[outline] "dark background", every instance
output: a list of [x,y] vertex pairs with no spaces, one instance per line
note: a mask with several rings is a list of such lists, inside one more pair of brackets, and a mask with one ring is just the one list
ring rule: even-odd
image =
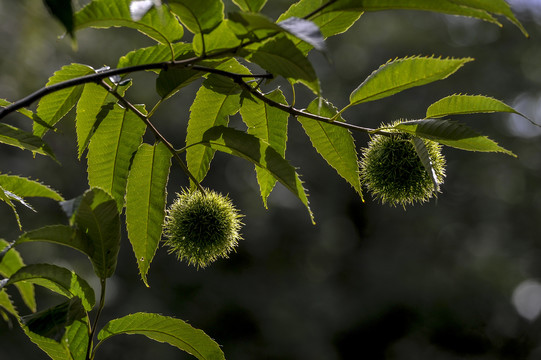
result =
[[[269,197],[269,211],[263,208],[251,164],[218,153],[204,185],[229,194],[244,215],[243,240],[234,255],[200,271],[179,262],[160,248],[149,272],[150,289],[141,282],[128,240],[124,238],[117,273],[108,283],[107,305],[101,322],[139,311],[153,312],[178,317],[203,330],[221,344],[228,359],[334,360],[339,359],[541,359],[539,311],[541,307],[541,238],[541,131],[515,115],[494,114],[457,117],[519,155],[517,159],[503,154],[469,153],[445,147],[448,174],[437,201],[405,209],[376,204],[367,193],[365,202],[319,157],[294,119],[290,119],[287,157],[302,175],[318,225],[313,226],[301,203],[280,186]],[[409,55],[468,56],[477,59],[446,80],[403,92],[390,98],[360,105],[344,113],[347,121],[371,128],[400,118],[421,119],[430,103],[453,93],[486,94],[501,99],[541,124],[541,3],[536,0],[510,2],[532,37],[528,40],[511,24],[502,18],[503,28],[476,20],[422,12],[396,11],[364,14],[348,33],[328,40],[330,62],[317,53],[310,55],[322,83],[323,95],[338,107],[346,105],[349,94],[375,69],[388,60]],[[40,1],[0,1],[0,97],[14,101],[43,86],[54,71],[71,62],[114,67],[122,54],[153,43],[132,29],[84,30],[78,34],[78,51],[74,51],[68,39],[58,39],[63,29],[49,16]],[[84,159],[76,160],[73,115],[59,123],[60,132],[46,136],[62,165],[8,146],[0,146],[0,171],[38,179],[60,191],[65,198],[77,197],[88,187]],[[156,343],[139,336],[122,336],[105,343],[97,358],[132,359],[187,359],[191,357],[166,344]],[[155,117],[155,124],[177,145],[183,145],[189,106],[197,89],[197,82],[169,101]],[[51,262],[74,269],[99,289],[88,261],[78,253],[55,246],[34,244],[19,248],[27,263]],[[46,355],[27,340],[20,328],[0,322],[0,359],[42,359]],[[31,201],[38,213],[20,209],[24,230],[66,221],[57,203],[40,199]],[[155,103],[153,74],[137,74],[127,97],[133,102]],[[20,234],[8,205],[0,205],[0,235],[10,242]],[[182,172],[174,166],[169,183],[169,200],[188,182]],[[275,19],[292,2],[271,0],[264,11]],[[61,300],[45,291],[38,291],[38,307],[42,309]],[[307,106],[312,96],[301,89],[297,107]],[[29,123],[15,115],[5,121],[29,129]],[[354,134],[358,147],[365,146],[368,138],[365,134]]]

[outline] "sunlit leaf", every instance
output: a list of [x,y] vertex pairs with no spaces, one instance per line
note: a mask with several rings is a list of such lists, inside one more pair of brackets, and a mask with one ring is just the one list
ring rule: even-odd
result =
[[[287,140],[287,127],[289,114],[270,105],[256,98],[245,97],[243,100],[240,113],[244,122],[248,127],[247,132],[266,142],[283,157],[285,157],[286,144]],[[257,177],[264,206],[267,207],[267,199],[276,184],[276,178],[270,173],[262,167],[255,166]],[[287,104],[285,97],[278,88],[272,92],[265,95],[269,99],[282,104]]]
[[[69,112],[79,99],[83,90],[83,84],[60,90],[42,97],[39,102],[36,113],[39,118],[48,124],[52,126],[56,123]],[[95,73],[94,69],[86,65],[78,64],[71,64],[63,67],[54,73],[49,79],[46,85],[48,86],[68,80]],[[34,123],[33,133],[37,136],[41,137],[46,133],[48,129],[38,123]]]
[[[186,140],[186,145],[190,145],[201,141],[205,132],[212,127],[222,125],[227,125],[229,121],[229,116],[238,112],[240,108],[240,96],[241,90],[234,82],[226,78],[214,75],[210,75],[202,84],[190,109],[190,116],[188,124]],[[186,152],[186,157],[188,168],[198,181],[201,181],[206,175],[210,167],[210,163],[214,155],[214,150],[203,147],[189,147]],[[247,69],[235,60],[227,63],[221,68],[238,73],[249,73]]]
[[[313,146],[318,152],[355,190],[362,197],[362,192],[359,174],[358,158],[353,138],[349,130],[338,126],[307,118],[299,117],[299,121],[302,125],[307,135],[309,136]],[[307,107],[307,112],[329,118],[333,118],[338,112],[334,106],[325,100],[316,99]],[[340,116],[336,121],[344,121]]]
[[[88,150],[88,178],[90,187],[99,187],[112,195],[117,202],[119,212],[123,207],[127,180],[132,157],[142,141],[142,137],[146,129],[146,124],[134,113],[115,104],[107,113],[92,137]],[[143,113],[144,109],[140,108]]]
[[281,183],[296,196],[297,196],[306,207],[313,223],[314,219],[309,206],[307,195],[302,183],[294,167],[266,142],[244,132],[223,126],[216,126],[206,131],[200,143],[212,149],[217,150],[237,156],[247,160],[258,166],[267,170]]
[[225,360],[224,355],[218,344],[202,331],[194,328],[182,320],[156,314],[142,313],[136,313],[108,322],[98,334],[98,340],[104,341],[116,335],[127,334],[136,334],[143,335],[155,341],[167,343],[191,354],[200,360]]
[[481,135],[469,127],[464,124],[453,121],[437,119],[427,119],[425,120],[417,120],[402,122],[394,126],[394,128],[422,138],[433,140],[441,144],[460,149],[470,151],[493,152],[502,152],[510,155],[515,156],[512,152],[501,147],[495,142],[486,137]]
[[464,114],[484,113],[503,112],[514,113],[523,116],[514,109],[501,101],[493,98],[481,95],[467,95],[455,94],[441,99],[429,106],[426,113],[426,118],[438,118],[451,115]]
[[410,88],[423,85],[446,78],[455,72],[466,63],[473,60],[470,58],[464,58],[458,59],[446,58],[446,59],[430,57],[409,57],[398,59],[388,62],[375,71],[361,84],[350,94],[350,105],[377,100],[397,93]]
[[12,175],[0,174],[0,186],[4,189],[24,198],[29,197],[44,197],[59,201],[64,201],[63,197],[55,191],[47,186],[37,181],[31,180],[27,178]]
[[190,54],[193,58],[194,54],[191,44],[183,43],[175,43],[170,46],[161,44],[148,47],[140,48],[130,52],[119,59],[117,66],[119,68],[152,63],[157,63],[172,60],[172,50],[176,59],[179,59],[179,56]]
[[56,159],[50,147],[41,138],[37,136],[8,124],[0,123],[0,142],[9,145],[17,147],[24,150],[28,150],[38,154],[50,156],[51,158]]
[[147,273],[161,238],[163,221],[164,221],[166,200],[166,188],[172,156],[168,148],[162,142],[155,145],[142,144],[135,155],[128,179],[126,197],[126,221],[128,234],[137,262],[142,279],[147,286]]
[[87,5],[75,14],[75,29],[78,30],[88,27],[102,28],[117,27],[121,26],[135,29],[162,44],[169,44],[183,37],[183,28],[165,5],[159,11],[155,8],[151,9],[138,21],[134,21],[131,15],[130,8],[131,0],[94,0]]
[[[5,289],[1,289],[0,292],[0,311],[3,310],[10,314],[16,318],[20,317],[19,316],[17,310],[13,304],[13,303]],[[9,321],[9,317],[3,316],[5,321]]]

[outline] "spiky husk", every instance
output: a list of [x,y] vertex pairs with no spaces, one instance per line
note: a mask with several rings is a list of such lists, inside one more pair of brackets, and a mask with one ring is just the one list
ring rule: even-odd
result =
[[[392,206],[400,205],[404,207],[417,202],[421,203],[427,201],[439,192],[439,186],[435,187],[433,182],[417,153],[412,140],[414,136],[398,132],[389,136],[385,135],[376,135],[372,136],[367,148],[363,150],[363,154],[360,166],[362,182],[373,196],[377,199]],[[441,145],[433,141],[423,139],[439,184],[443,182],[445,175],[445,159],[441,152]],[[396,123],[387,126],[393,127]]]
[[188,262],[188,264],[203,268],[219,258],[227,258],[229,253],[236,247],[242,238],[239,232],[242,225],[241,216],[228,197],[210,190],[203,192],[197,190],[191,191],[184,190],[177,194],[177,198],[167,211],[164,227],[165,245],[169,247],[169,252],[176,254],[179,260]]

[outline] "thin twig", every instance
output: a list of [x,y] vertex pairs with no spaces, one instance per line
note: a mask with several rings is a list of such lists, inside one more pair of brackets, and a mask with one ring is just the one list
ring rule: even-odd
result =
[[86,359],[91,360],[94,358],[94,354],[92,350],[93,343],[93,339],[97,328],[97,324],[99,320],[102,311],[105,305],[106,280],[106,278],[101,278],[100,281],[101,289],[100,300],[96,315],[93,324],[91,324],[91,329],[89,335],[89,342],[87,348],[87,354]]
[[352,130],[366,133],[375,134],[387,135],[389,133],[375,129],[363,127],[345,122],[332,120],[332,119],[303,111],[290,106],[279,103],[272,100],[267,97],[262,93],[248,84],[240,77],[232,77],[233,81],[265,103],[288,113],[293,116],[298,117],[303,117],[311,119],[329,124],[338,126]]
[[119,100],[122,105],[136,114],[154,134],[168,149],[178,162],[182,169],[190,179],[190,180],[194,182],[199,190],[203,193],[205,193],[204,189],[200,183],[190,171],[186,165],[180,157],[173,146],[158,130],[149,120],[147,116],[140,111],[136,107],[117,92],[113,88],[103,81],[99,84],[103,87]]

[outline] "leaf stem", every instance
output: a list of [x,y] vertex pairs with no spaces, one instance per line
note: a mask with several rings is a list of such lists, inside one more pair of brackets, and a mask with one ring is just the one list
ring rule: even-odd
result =
[[150,121],[147,116],[140,111],[132,104],[117,92],[110,86],[106,82],[102,80],[99,84],[103,87],[119,100],[120,103],[128,109],[135,113],[139,117],[161,142],[163,142],[177,161],[190,180],[195,183],[198,189],[203,193],[205,193],[204,189],[200,183],[190,171],[172,145],[158,130]]
[[88,343],[86,359],[91,360],[94,358],[95,353],[92,349],[93,345],[93,340],[96,330],[98,321],[102,311],[105,305],[106,283],[106,278],[101,278],[100,281],[101,289],[100,300],[96,315],[93,324],[91,324],[91,329],[89,335],[89,343]]

